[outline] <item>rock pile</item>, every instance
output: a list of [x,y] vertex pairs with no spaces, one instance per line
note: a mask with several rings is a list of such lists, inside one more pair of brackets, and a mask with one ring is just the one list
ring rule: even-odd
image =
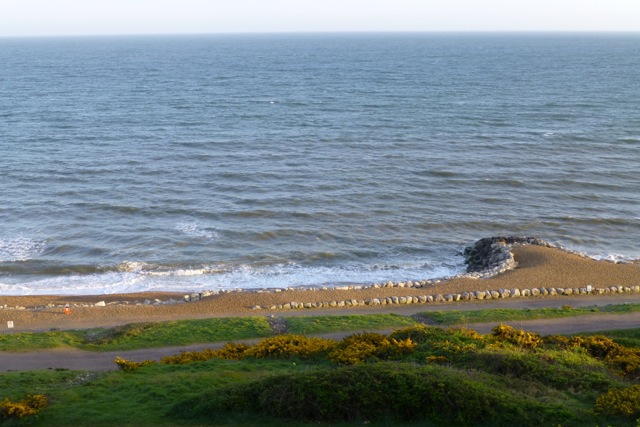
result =
[[515,244],[521,244],[536,245],[550,247],[550,244],[542,240],[531,237],[522,237],[511,236],[507,237],[498,237],[484,238],[479,240],[472,246],[465,248],[464,253],[468,273],[480,272],[487,273],[494,272],[497,274],[513,268],[517,265],[511,252],[511,246]]

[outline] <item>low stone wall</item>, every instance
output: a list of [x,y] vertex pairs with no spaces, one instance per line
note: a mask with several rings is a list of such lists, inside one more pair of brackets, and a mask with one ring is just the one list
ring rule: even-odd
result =
[[318,302],[292,302],[269,306],[253,306],[254,310],[281,310],[306,309],[328,307],[347,307],[370,306],[402,305],[415,304],[443,303],[465,301],[532,297],[564,295],[566,296],[595,294],[600,295],[614,293],[640,293],[640,286],[625,287],[621,286],[615,286],[600,288],[589,286],[579,288],[559,288],[549,287],[517,289],[519,288],[507,289],[487,290],[449,294],[442,294],[411,296],[395,296],[379,298],[338,300]]

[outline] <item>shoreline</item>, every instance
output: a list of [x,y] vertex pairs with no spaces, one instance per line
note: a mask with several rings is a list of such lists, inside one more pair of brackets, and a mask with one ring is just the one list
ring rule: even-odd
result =
[[[330,314],[364,312],[372,313],[394,311],[410,305],[405,302],[396,304],[328,306],[314,307],[311,303],[322,301],[359,301],[414,297],[417,304],[411,304],[417,311],[469,304],[482,304],[479,298],[456,302],[420,302],[417,298],[429,295],[460,295],[476,292],[550,287],[577,289],[590,286],[594,289],[616,286],[623,291],[620,296],[640,295],[633,287],[640,287],[640,264],[634,263],[617,264],[609,261],[593,259],[557,248],[538,245],[518,245],[509,246],[515,261],[514,267],[485,278],[453,278],[418,287],[361,286],[315,289],[302,288],[269,291],[247,290],[214,294],[197,301],[184,302],[184,293],[162,292],[149,292],[102,295],[54,295],[0,296],[0,332],[41,331],[56,329],[81,329],[122,325],[127,323],[213,317]],[[548,296],[517,297],[520,305],[543,298],[554,298],[561,301],[566,295]],[[302,308],[281,309],[296,301],[303,303]],[[71,314],[65,316],[61,307],[70,304]],[[598,295],[585,295],[579,298],[597,301]],[[14,329],[7,329],[8,320],[14,323]],[[502,301],[502,297],[492,298]]]

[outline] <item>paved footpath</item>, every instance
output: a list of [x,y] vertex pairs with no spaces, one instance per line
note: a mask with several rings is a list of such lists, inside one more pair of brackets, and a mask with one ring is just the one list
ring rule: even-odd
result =
[[[177,354],[181,351],[197,351],[207,348],[220,348],[225,343],[210,343],[189,346],[156,348],[127,351],[105,352],[91,352],[73,349],[57,349],[24,353],[0,352],[0,372],[54,369],[59,368],[78,370],[103,371],[117,369],[114,360],[116,356],[135,361],[150,360],[158,360],[164,356]],[[543,335],[568,334],[619,329],[640,328],[640,312],[626,314],[597,314],[564,318],[505,322],[515,327],[537,332]],[[571,305],[575,307],[612,304],[622,304],[626,302],[638,302],[637,295],[630,298],[617,298],[572,298],[525,300],[504,300],[475,304],[461,305],[453,309],[508,308],[525,308],[558,307],[565,305]],[[378,312],[394,312],[405,315],[417,312],[430,311],[424,306],[406,306],[406,308],[396,307],[392,310],[382,310]],[[500,322],[491,322],[464,325],[481,333],[488,333]],[[354,331],[320,335],[329,338],[340,339]],[[357,310],[351,310],[345,313],[337,312],[332,314],[356,314]],[[256,339],[244,341],[250,344],[260,341]],[[387,333],[392,330],[377,331]],[[370,310],[364,313],[372,314]],[[308,313],[312,315],[321,313]],[[449,305],[448,309],[454,308]]]

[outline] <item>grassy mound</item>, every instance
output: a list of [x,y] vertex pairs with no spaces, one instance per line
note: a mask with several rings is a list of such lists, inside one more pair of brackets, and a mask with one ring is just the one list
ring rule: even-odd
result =
[[218,415],[236,411],[252,411],[258,414],[286,419],[331,422],[339,421],[360,422],[388,419],[398,422],[428,419],[435,424],[511,426],[516,418],[519,426],[538,426],[564,422],[575,417],[560,401],[544,402],[522,393],[517,393],[512,384],[502,382],[490,375],[449,368],[401,363],[382,362],[377,364],[344,366],[333,369],[281,375],[228,387],[203,395],[174,407],[173,412],[179,416],[206,416],[215,419]]

